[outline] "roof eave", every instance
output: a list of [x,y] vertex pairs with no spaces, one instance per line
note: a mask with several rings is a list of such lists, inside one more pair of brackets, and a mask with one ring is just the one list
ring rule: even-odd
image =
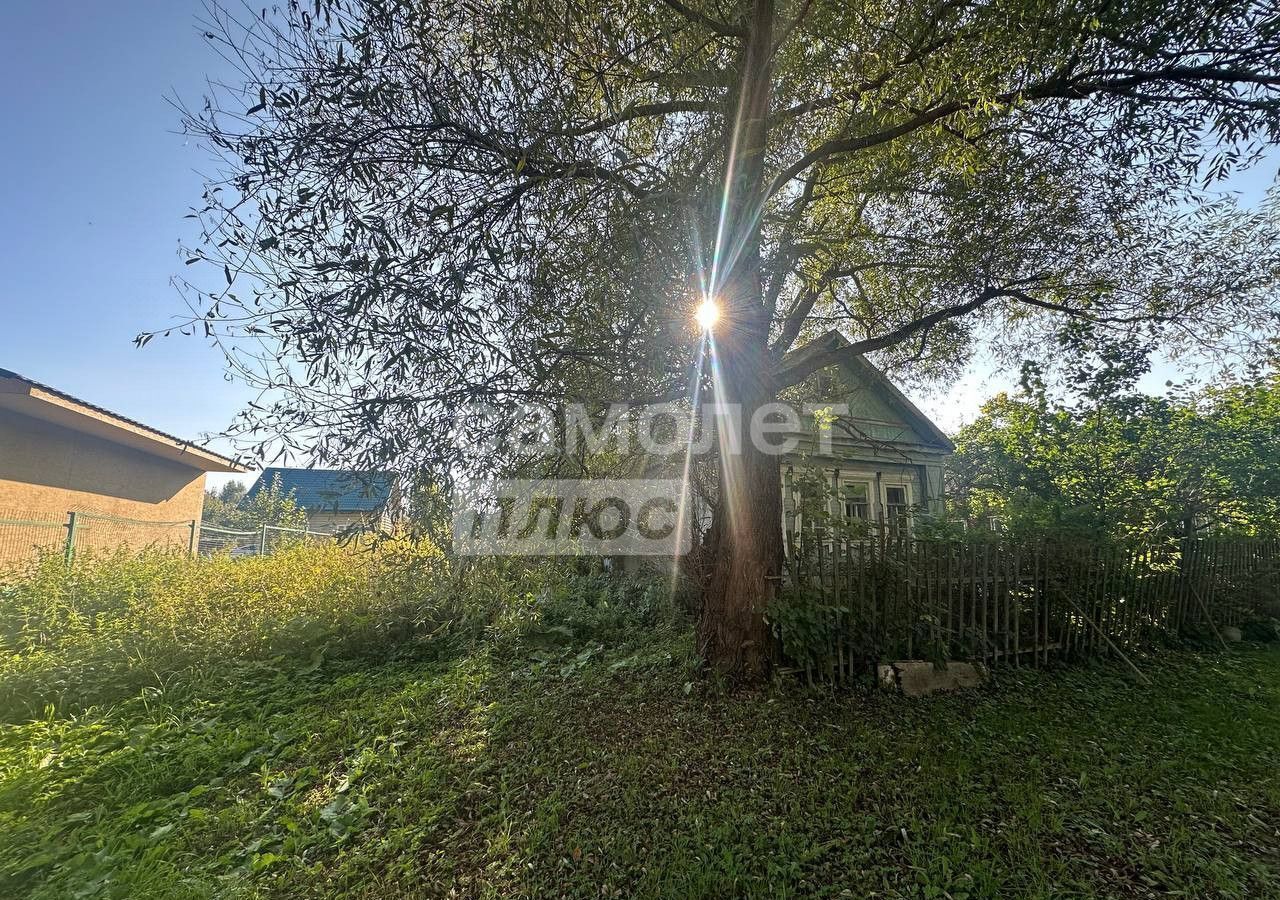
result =
[[241,463],[64,393],[6,370],[0,370],[0,407],[72,430],[128,447],[202,471],[243,473],[250,470]]

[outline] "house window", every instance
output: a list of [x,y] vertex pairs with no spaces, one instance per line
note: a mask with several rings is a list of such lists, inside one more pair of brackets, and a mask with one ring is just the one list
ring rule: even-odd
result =
[[885,512],[886,520],[890,527],[895,528],[908,521],[909,511],[909,501],[907,487],[903,485],[890,485],[885,487]]
[[817,376],[816,383],[816,393],[819,398],[825,399],[829,399],[837,395],[838,391],[838,383],[835,377],[829,371],[820,371]]
[[842,498],[844,518],[846,522],[865,521],[870,520],[869,483],[844,483],[842,487]]

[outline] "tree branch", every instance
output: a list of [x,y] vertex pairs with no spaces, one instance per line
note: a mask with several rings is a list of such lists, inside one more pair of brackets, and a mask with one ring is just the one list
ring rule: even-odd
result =
[[641,118],[661,116],[682,112],[713,112],[719,109],[719,105],[708,101],[698,100],[673,100],[667,102],[644,104],[634,104],[614,115],[584,126],[547,131],[546,135],[560,137],[577,137],[605,130],[620,124]]
[[746,36],[746,29],[740,26],[733,26],[718,20],[688,6],[679,0],[662,0],[663,3],[684,17],[691,22],[702,25],[722,36],[742,38]]
[[785,26],[782,33],[774,43],[769,54],[771,57],[777,53],[808,14],[814,0],[804,0],[803,6],[792,21]]
[[799,334],[809,314],[828,283],[823,279],[811,286],[801,293],[786,314],[781,334],[770,349],[775,356],[779,357],[786,353]]
[[851,343],[835,342],[827,350],[803,356],[789,364],[783,359],[774,373],[777,385],[781,388],[796,385],[812,374],[838,362],[843,355],[850,353],[865,354],[893,346],[906,340],[916,333],[930,328],[941,322],[971,313],[992,300],[1010,293],[1009,289],[992,287],[984,290],[971,300],[964,303],[944,308],[907,323],[885,334]]
[[[1153,71],[1114,69],[1089,72],[1070,80],[1058,75],[1023,90],[1002,92],[988,101],[1003,106],[1020,104],[1028,100],[1064,99],[1077,100],[1101,93],[1129,96],[1135,87],[1163,81],[1182,83],[1189,80],[1219,83],[1245,83],[1280,89],[1280,74],[1259,73],[1244,69],[1206,65],[1197,67],[1167,66]],[[896,126],[868,134],[835,138],[821,144],[778,173],[764,192],[766,198],[815,164],[836,156],[856,152],[890,142],[956,114],[976,108],[983,98],[971,97],[955,100],[920,112]],[[1155,96],[1150,99],[1160,102],[1173,102],[1184,98]]]

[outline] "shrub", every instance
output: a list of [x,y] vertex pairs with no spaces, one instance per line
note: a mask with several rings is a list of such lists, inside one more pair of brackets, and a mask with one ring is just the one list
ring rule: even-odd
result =
[[239,497],[225,489],[221,495],[207,494],[203,517],[204,524],[230,529],[253,530],[265,525],[305,530],[308,526],[307,512],[298,505],[295,491],[284,492],[280,475],[276,474],[270,483],[261,487],[250,499],[246,500],[242,487]]
[[1241,623],[1241,633],[1245,640],[1268,643],[1280,640],[1280,620],[1268,617],[1247,620]]
[[624,642],[635,636],[637,630],[651,631],[670,623],[679,615],[670,584],[663,579],[650,576],[621,576],[602,571],[585,573],[571,572],[560,576],[548,586],[534,611],[536,615],[526,626],[536,623],[536,627],[565,629],[577,639],[610,643]]
[[360,652],[411,631],[417,623],[440,617],[442,598],[433,591],[445,562],[437,550],[391,546],[379,549],[328,545],[296,545],[270,556],[236,560],[226,556],[199,558],[161,553],[80,558],[69,568],[57,557],[44,558],[24,577],[0,587],[0,713],[39,713],[48,705],[86,705],[147,684],[163,684],[175,674],[203,668],[213,661],[310,655],[321,647],[328,652]]
[[450,560],[431,543],[384,539],[374,544],[295,544],[269,556],[196,558],[157,552],[138,555],[79,556],[71,568],[55,555],[43,559],[25,575],[0,585],[0,718],[11,721],[113,700],[146,688],[179,689],[237,661],[266,661],[278,666],[320,664],[323,658],[387,652],[391,648],[438,655],[483,641],[515,651],[534,643],[618,643],[676,620],[669,583],[651,578],[620,578],[554,561],[509,558]]

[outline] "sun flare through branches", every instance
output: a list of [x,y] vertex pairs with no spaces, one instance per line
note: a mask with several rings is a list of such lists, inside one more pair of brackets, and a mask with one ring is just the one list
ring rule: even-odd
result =
[[719,319],[721,314],[719,306],[713,298],[706,298],[696,309],[694,318],[701,330],[707,332],[711,331]]

